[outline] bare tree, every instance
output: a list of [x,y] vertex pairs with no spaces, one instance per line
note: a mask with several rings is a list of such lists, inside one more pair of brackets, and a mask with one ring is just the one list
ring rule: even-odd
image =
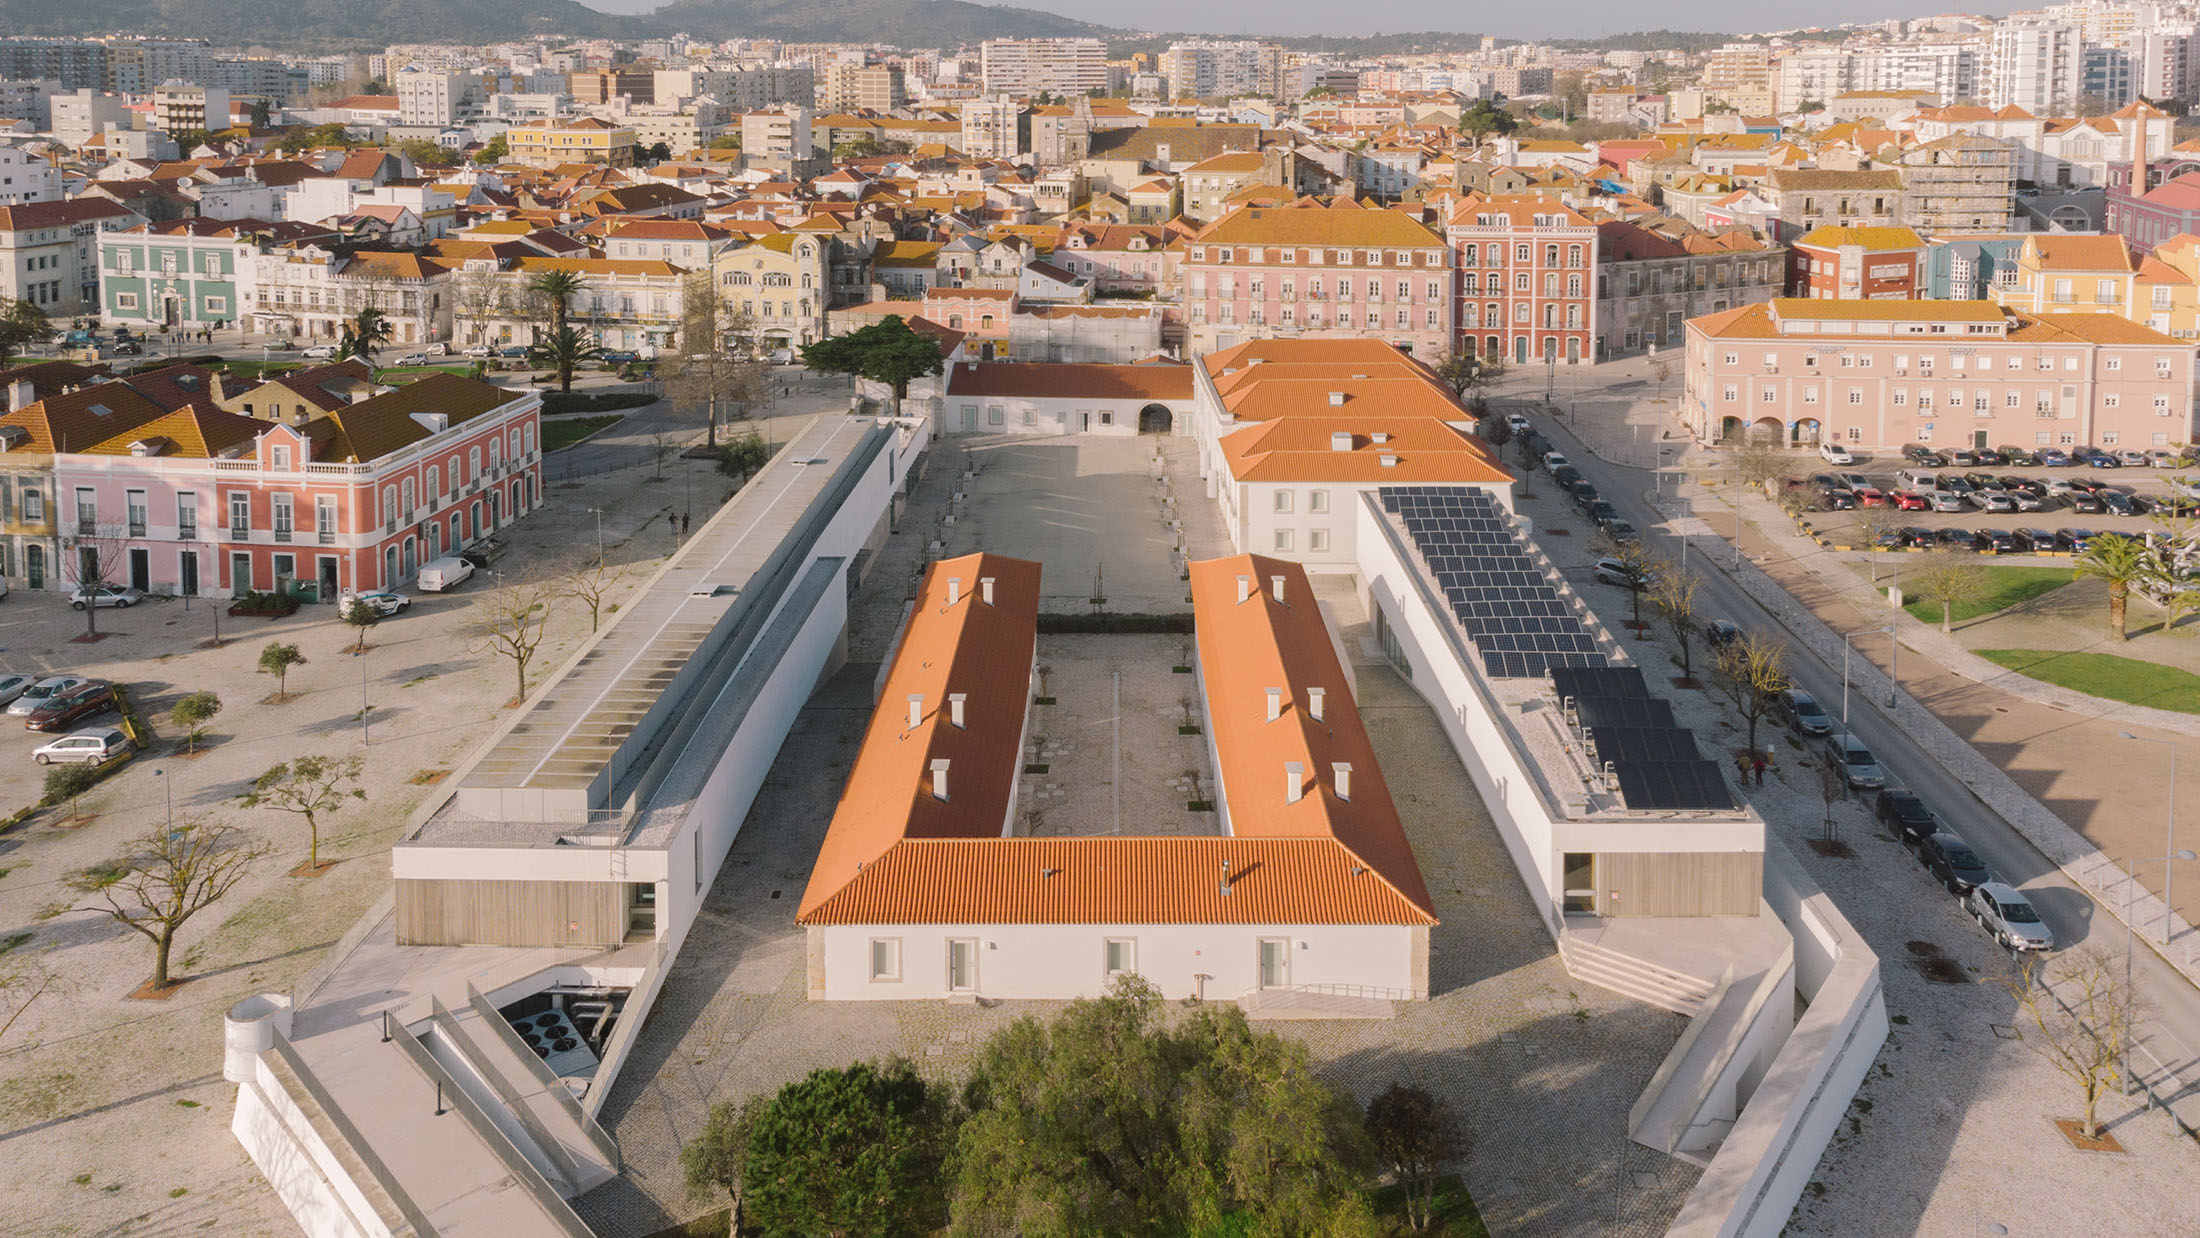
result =
[[681,325],[674,360],[666,367],[668,391],[678,403],[703,407],[706,415],[706,446],[716,447],[720,407],[734,410],[729,416],[744,416],[748,406],[764,398],[769,368],[755,356],[755,322],[748,312],[722,296],[710,270],[694,272],[683,284]]
[[515,666],[517,689],[515,704],[525,699],[528,689],[528,670],[546,634],[548,621],[562,588],[558,580],[521,578],[494,590],[479,603],[480,617],[469,627],[470,647],[477,652],[491,652],[511,660]]
[[2122,971],[2101,949],[2091,946],[2063,953],[2044,966],[2027,957],[2008,986],[2035,1034],[2024,1038],[2033,1050],[2078,1086],[2085,1101],[2081,1129],[2086,1139],[2098,1138],[2097,1104],[2101,1097],[2124,1079],[2125,1039],[2140,1010],[2138,1000],[2125,983]]
[[1678,570],[1660,574],[1651,590],[1652,606],[1668,624],[1680,646],[1683,677],[1692,679],[1692,645],[1697,623],[1696,615],[1702,587],[1701,577]]
[[271,846],[250,839],[236,827],[204,814],[188,817],[172,828],[159,828],[133,843],[128,854],[69,875],[64,884],[91,901],[81,909],[97,911],[152,941],[157,953],[149,988],[156,992],[169,987],[169,965],[174,937],[194,915],[224,898],[255,862],[270,852]]
[[[0,1021],[0,1040],[4,1038],[13,1025],[43,996],[62,984],[61,976],[41,964],[25,961],[14,968],[0,973],[0,997],[5,997],[12,1002],[16,994],[28,991],[28,995],[8,1011],[5,1021]],[[27,939],[30,934],[21,935]]]
[[478,343],[487,338],[491,324],[507,312],[509,281],[492,267],[469,264],[451,279],[448,293],[453,321],[458,325],[464,344]]
[[1783,475],[1789,466],[1787,456],[1780,450],[1778,436],[1758,431],[1747,432],[1734,458],[1737,477],[1743,485],[1761,489],[1765,483]]
[[124,526],[86,521],[78,513],[67,522],[75,527],[74,534],[63,538],[64,561],[74,588],[70,604],[83,611],[87,623],[86,634],[95,638],[98,634],[96,619],[101,592],[119,586],[131,540]]
[[625,568],[611,565],[601,554],[582,560],[567,572],[564,579],[568,589],[589,610],[592,634],[600,630],[600,619],[609,596],[623,581],[627,573]]
[[1818,785],[1824,806],[1823,828],[1826,841],[1833,842],[1837,835],[1837,824],[1834,811],[1835,806],[1848,798],[1849,788],[1846,774],[1832,758],[1822,756],[1816,767]]
[[648,440],[654,471],[653,481],[663,481],[665,464],[672,455],[676,446],[675,440],[669,431],[661,428],[652,431]]
[[358,755],[341,758],[308,755],[274,765],[260,775],[239,801],[245,807],[265,807],[302,816],[309,831],[309,856],[304,869],[315,874],[323,870],[318,860],[318,816],[339,810],[347,800],[367,798],[359,783],[365,761]]
[[1656,585],[1660,568],[1667,565],[1640,539],[1617,539],[1601,531],[1596,542],[1600,553],[1616,562],[1627,581],[1632,605],[1631,623],[1641,637],[1643,630],[1641,607],[1644,593]]
[[1951,555],[1935,554],[1909,574],[1912,594],[1920,601],[1941,606],[1943,612],[1942,629],[1944,633],[1952,631],[1952,611],[1957,604],[1966,605],[1983,599],[1991,591],[1991,580],[1984,568]]
[[[1904,513],[1890,501],[1886,503],[1860,509],[1857,518],[1857,527],[1867,554],[1880,549],[1880,542],[1904,526]],[[1877,580],[1878,564],[1876,558],[1868,558],[1873,582]]]
[[1719,647],[1714,657],[1713,681],[1746,721],[1749,751],[1757,752],[1758,724],[1773,708],[1780,694],[1791,685],[1785,664],[1786,642],[1757,633],[1744,631]]

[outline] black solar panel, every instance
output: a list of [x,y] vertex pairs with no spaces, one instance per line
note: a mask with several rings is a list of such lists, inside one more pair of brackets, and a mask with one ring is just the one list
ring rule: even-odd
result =
[[1736,805],[1721,770],[1714,762],[1699,759],[1690,761],[1645,761],[1619,763],[1614,769],[1620,788],[1621,797],[1628,808],[1638,810],[1695,810],[1732,809]]
[[1635,666],[1610,666],[1601,668],[1554,668],[1551,675],[1554,690],[1561,700],[1591,696],[1625,696],[1648,697],[1649,691],[1641,669]]
[[1702,756],[1692,732],[1682,729],[1612,726],[1600,726],[1587,729],[1594,759],[1597,763],[1668,762],[1691,762],[1701,760]]
[[1483,659],[1485,672],[1496,678],[1542,677],[1553,669],[1603,667],[1607,661],[1573,611],[1515,535],[1509,518],[1488,492],[1469,487],[1409,486],[1381,488],[1379,494],[1385,510],[1397,514],[1461,625]]
[[1670,704],[1662,699],[1638,697],[1591,697],[1577,699],[1578,724],[1585,728],[1609,726],[1673,728],[1677,726]]

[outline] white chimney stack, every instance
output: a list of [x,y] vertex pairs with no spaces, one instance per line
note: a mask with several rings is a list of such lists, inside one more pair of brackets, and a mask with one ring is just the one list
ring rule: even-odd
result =
[[1352,770],[1351,764],[1346,762],[1337,762],[1332,765],[1335,792],[1339,800],[1349,801],[1351,797],[1350,783]]
[[1310,716],[1316,721],[1324,721],[1324,713],[1325,689],[1321,687],[1309,687],[1308,691]]
[[1352,433],[1347,431],[1334,431],[1331,436],[1332,451],[1343,452],[1350,452],[1354,446],[1354,437]]
[[1237,600],[1240,605],[1249,599],[1251,588],[1251,578],[1247,575],[1241,574],[1236,577],[1237,587]]
[[933,796],[944,803],[949,800],[948,785],[948,774],[950,761],[945,758],[931,760],[930,765],[933,781]]
[[957,728],[963,728],[965,724],[965,715],[964,708],[967,694],[955,693],[948,696],[951,724]]
[[924,698],[922,694],[909,694],[908,699],[908,724],[911,730],[921,726],[923,716]]
[[1271,576],[1271,588],[1274,599],[1280,604],[1285,601],[1284,587],[1285,583],[1285,577],[1281,575]]
[[1286,762],[1286,804],[1299,802],[1303,794],[1303,781],[1304,765],[1299,762]]
[[981,596],[984,603],[990,606],[994,603],[994,590],[995,578],[989,577],[980,578]]
[[1267,711],[1267,721],[1277,721],[1281,714],[1283,689],[1275,687],[1266,689]]
[[1342,391],[1332,391],[1328,393],[1328,401],[1331,406],[1342,406],[1346,403],[1347,397],[1347,393]]
[[947,584],[946,604],[950,606],[954,605],[960,600],[960,592],[961,578],[949,578]]

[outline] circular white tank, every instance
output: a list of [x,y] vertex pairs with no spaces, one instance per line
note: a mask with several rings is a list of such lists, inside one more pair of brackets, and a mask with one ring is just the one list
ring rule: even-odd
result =
[[224,1024],[224,1078],[241,1084],[252,1077],[258,1056],[272,1047],[278,1035],[288,1037],[292,1024],[292,999],[288,994],[257,994],[241,1000],[226,1013]]

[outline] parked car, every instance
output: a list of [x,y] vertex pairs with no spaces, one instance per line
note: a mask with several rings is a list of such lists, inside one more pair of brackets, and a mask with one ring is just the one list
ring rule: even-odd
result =
[[1944,513],[1965,511],[1969,506],[1966,495],[1950,490],[1936,490],[1926,493],[1932,510]]
[[600,354],[601,361],[608,366],[613,366],[633,363],[640,360],[640,354],[634,350],[606,350]]
[[1936,542],[1937,535],[1934,529],[1923,526],[1906,526],[1901,530],[1903,546],[1911,548],[1930,549]]
[[1576,506],[1584,508],[1600,499],[1600,493],[1592,482],[1583,480],[1573,484],[1569,489]]
[[1866,508],[1886,506],[1889,501],[1887,494],[1875,487],[1867,486],[1850,491],[1859,507]]
[[1636,577],[1622,561],[1616,558],[1605,557],[1597,560],[1593,568],[1593,575],[1597,581],[1631,589],[1637,587],[1648,589],[1654,586],[1656,580],[1650,573],[1644,572],[1638,581]]
[[1552,471],[1552,477],[1555,483],[1561,487],[1569,490],[1576,483],[1584,479],[1577,469],[1563,465]]
[[1939,831],[1938,819],[1920,797],[1905,790],[1883,789],[1878,794],[1875,805],[1875,817],[1907,848],[1914,850],[1926,838]]
[[2065,499],[2073,511],[2088,514],[2102,514],[2106,510],[2104,500],[2097,494],[2082,490],[2072,490]]
[[27,688],[7,705],[7,714],[15,716],[27,716],[57,693],[64,693],[88,681],[86,677],[74,675],[62,675],[41,679]]
[[2158,448],[2147,451],[2151,468],[2171,468],[2180,467],[2182,462],[2177,454],[2166,449]]
[[2059,448],[2043,448],[2037,454],[2038,463],[2045,467],[2069,467],[2074,463],[2068,453]]
[[1558,469],[1566,466],[1569,462],[1566,456],[1561,452],[1555,450],[1547,452],[1541,459],[1546,470],[1554,472]]
[[1600,499],[1587,505],[1585,511],[1587,515],[1600,529],[1607,528],[1613,523],[1621,519],[1618,509],[1608,501]]
[[503,556],[507,548],[506,543],[495,537],[485,537],[462,550],[459,556],[478,570],[485,570],[492,563]]
[[2019,547],[2012,531],[1998,529],[1983,529],[1977,532],[1977,547],[1981,552],[1999,554],[2018,553]]
[[2045,508],[2047,501],[2044,497],[2030,489],[2016,489],[2009,492],[2008,497],[2016,510],[2020,512],[2038,512]]
[[492,346],[485,344],[475,344],[468,346],[462,350],[462,355],[471,358],[488,358],[494,355],[496,350]]
[[2037,467],[2041,462],[2034,453],[2018,448],[2006,448],[1999,451],[2005,464],[2012,467]]
[[424,351],[425,355],[432,358],[449,356],[451,351],[450,345],[446,342],[439,341],[427,345]]
[[2079,528],[2065,528],[2056,533],[2054,541],[2055,549],[2075,554],[2082,553],[2089,549],[2097,534],[2090,530]]
[[2030,902],[2015,888],[1996,879],[1978,884],[1964,897],[1963,907],[2004,948],[2019,952],[2044,951],[2054,948],[2053,934]]
[[1967,497],[1976,489],[1964,477],[1953,474],[1943,474],[1937,476],[1936,483],[1940,490]]
[[1941,549],[1956,550],[1976,550],[1976,535],[1970,530],[1958,527],[1946,527],[1937,530],[1935,542]]
[[2186,494],[2173,492],[2156,498],[2152,502],[2152,510],[2177,515],[2190,515],[2200,511],[2200,500]]
[[2112,469],[2121,467],[2121,463],[2115,456],[2104,450],[2094,449],[2078,457],[2085,466],[2102,469]]
[[2142,468],[2153,467],[2152,462],[2145,450],[2125,449],[2114,453],[2120,465],[2127,467],[2133,467]]
[[1915,491],[1904,490],[1894,492],[1891,497],[1893,505],[1899,510],[1905,511],[1920,510],[1929,510],[1932,504],[1926,496]]
[[1967,449],[1957,449],[1948,453],[1949,458],[1954,466],[1967,468],[1976,466],[1979,462],[1978,456],[1975,451]]
[[132,745],[125,733],[117,727],[97,727],[80,731],[50,742],[34,750],[33,757],[40,766],[57,762],[100,764],[127,751]]
[[1837,477],[1842,486],[1853,491],[1873,487],[1871,479],[1864,474],[1859,472],[1850,471],[1842,473]]
[[524,345],[507,345],[498,350],[497,356],[508,359],[522,359],[526,357],[528,350]]
[[1896,484],[1903,488],[1921,492],[1928,492],[1937,489],[1937,475],[1929,469],[1922,467],[1899,469],[1895,474]]
[[2001,466],[2005,461],[2005,457],[2000,451],[1992,449],[1980,449],[1974,452],[1979,465],[1996,467]]
[[1916,455],[1911,458],[1920,466],[1928,468],[1944,468],[1949,466],[1949,460],[1941,453],[1929,450],[1922,450]]
[[2055,534],[2048,530],[2030,527],[2021,527],[2012,531],[2018,543],[2019,550],[2025,552],[2037,552],[2055,549]]
[[428,355],[424,352],[408,354],[398,358],[394,364],[398,366],[407,366],[426,365],[429,359]]
[[1968,501],[1980,511],[1992,513],[2009,513],[2017,510],[2016,500],[2006,492],[1979,490],[1968,496]]
[[1901,455],[1905,460],[1919,461],[1924,457],[1931,456],[1935,454],[1931,449],[1919,443],[1912,442],[1904,444],[1900,450]]
[[1832,720],[1809,692],[1792,687],[1781,694],[1780,705],[1790,725],[1796,732],[1806,736],[1824,736],[1831,732]]
[[1850,789],[1877,788],[1885,784],[1885,772],[1867,746],[1853,735],[1843,732],[1828,735],[1825,747],[1826,758],[1833,761]]
[[2006,485],[1999,477],[1983,472],[1972,472],[1963,475],[1963,480],[1976,492],[2002,493],[2006,491]]
[[1531,426],[1526,414],[1515,412],[1507,415],[1506,420],[1507,427],[1517,434],[1527,431]]
[[1854,456],[1844,447],[1838,443],[1829,440],[1820,444],[1819,453],[1827,462],[1838,465],[1849,465],[1855,462]]
[[2112,490],[2103,490],[2093,497],[2098,499],[2108,514],[2120,516],[2131,516],[2140,514],[2138,507],[2131,496]]
[[37,680],[32,676],[17,674],[0,675],[0,705],[4,705],[13,701],[23,695]]
[[305,359],[333,359],[337,354],[337,348],[332,343],[308,346],[301,354]]
[[1740,638],[1742,632],[1738,625],[1727,619],[1715,619],[1706,623],[1703,630],[1705,642],[1713,648],[1720,647]]
[[1944,829],[1922,840],[1918,851],[1919,859],[1927,868],[1950,892],[1961,895],[1993,878],[1990,870],[1959,836]]
[[476,567],[461,557],[447,556],[431,560],[420,567],[416,580],[419,588],[425,592],[441,592],[453,588],[472,575]]
[[1603,524],[1604,532],[1614,543],[1627,544],[1639,543],[1641,539],[1639,532],[1630,522],[1623,519],[1615,519]]
[[1859,505],[1858,495],[1845,489],[1830,489],[1822,492],[1819,503],[1820,509],[1829,511],[1855,510]]
[[69,595],[72,609],[82,611],[89,605],[99,608],[127,608],[136,604],[145,598],[143,591],[134,587],[103,585],[90,589],[80,587]]
[[411,598],[392,589],[360,593],[342,595],[339,605],[339,616],[347,619],[355,608],[363,606],[382,617],[400,614],[409,609]]
[[28,715],[25,724],[28,730],[45,732],[65,731],[79,722],[117,708],[117,698],[112,684],[102,681],[90,681],[64,693],[57,693]]

